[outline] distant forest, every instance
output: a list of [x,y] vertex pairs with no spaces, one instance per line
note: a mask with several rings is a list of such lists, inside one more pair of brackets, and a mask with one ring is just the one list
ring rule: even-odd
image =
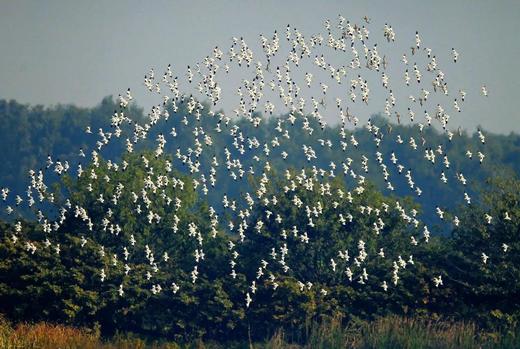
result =
[[[339,166],[350,156],[355,166],[359,163],[363,154],[373,156],[367,160],[373,170],[366,173],[366,178],[387,194],[393,194],[400,197],[411,196],[422,208],[422,220],[434,225],[434,231],[442,232],[443,226],[435,226],[435,206],[452,211],[465,204],[464,191],[468,192],[472,203],[478,202],[480,190],[486,187],[486,180],[497,175],[514,176],[520,172],[520,134],[501,135],[485,132],[485,144],[481,143],[477,133],[456,135],[449,142],[446,135],[432,127],[426,128],[420,134],[417,126],[393,124],[378,115],[371,117],[372,123],[381,127],[385,137],[377,150],[373,135],[364,127],[351,131],[359,145],[355,149],[349,142],[349,148],[343,152],[329,148],[325,141],[330,139],[335,145],[339,144],[339,125],[328,126],[322,131],[318,125],[313,125],[315,132],[311,135],[302,131],[300,121],[293,127],[291,139],[285,139],[277,130],[277,117],[271,117],[254,133],[260,144],[272,142],[275,138],[283,141],[283,145],[269,156],[269,160],[275,169],[293,168],[298,169],[308,164],[300,145],[313,145],[314,149],[321,152],[315,167],[327,168],[332,160]],[[53,159],[68,160],[73,171],[78,162],[78,152],[81,147],[88,156],[96,145],[94,141],[99,128],[109,133],[110,118],[119,105],[108,95],[98,106],[91,108],[80,108],[70,105],[60,105],[52,107],[32,106],[18,103],[14,101],[0,100],[0,116],[3,124],[0,130],[0,145],[3,150],[0,154],[0,187],[9,187],[13,193],[23,194],[26,189],[29,168],[36,170],[44,166],[48,155],[52,153]],[[187,110],[179,109],[167,122],[157,126],[154,134],[168,135],[165,152],[174,155],[177,150],[193,146],[192,135],[186,134],[186,127],[180,126],[181,116]],[[388,170],[395,191],[388,190],[381,173],[375,155],[378,150],[387,163],[393,151],[403,166],[402,174],[413,168],[413,180],[422,191],[420,197],[413,190],[409,190],[404,175],[399,175],[397,166],[389,166]],[[219,184],[209,195],[210,204],[227,193],[236,194],[243,189],[233,183],[229,176],[220,176],[225,185]],[[114,146],[104,149],[103,157],[117,161],[124,151],[124,140],[120,140],[120,147]],[[218,148],[232,148],[233,138],[228,135],[216,137],[212,126],[204,130],[220,143]],[[135,106],[128,110],[134,120],[143,121],[147,118],[141,109]],[[424,149],[432,149],[436,155],[434,167],[425,157]],[[233,119],[242,131],[252,128],[246,120]],[[468,181],[463,186],[456,178],[457,173],[462,173]],[[148,139],[142,147],[153,148],[155,139]],[[477,151],[486,155],[481,165],[478,161]],[[444,168],[443,155],[449,158],[449,169]],[[445,184],[440,180],[443,170],[449,180]],[[284,160],[279,155],[284,150],[291,155]],[[179,130],[174,139],[171,135],[173,127]],[[254,161],[246,157],[245,169]],[[94,135],[84,132],[88,124]],[[413,149],[410,142],[412,138],[418,149]],[[398,136],[403,140],[402,145],[395,142]],[[469,150],[473,155],[471,160],[465,153]],[[428,142],[423,146],[420,135]],[[203,124],[208,116],[203,115],[201,119]],[[183,172],[181,163],[177,168]],[[437,145],[443,146],[440,153]]]

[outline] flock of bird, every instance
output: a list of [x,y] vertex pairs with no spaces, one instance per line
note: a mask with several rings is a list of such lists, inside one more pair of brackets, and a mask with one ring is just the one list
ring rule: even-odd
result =
[[[118,206],[121,196],[131,196],[135,215],[146,216],[150,225],[158,224],[163,217],[151,210],[153,200],[161,195],[173,213],[184,204],[177,198],[166,197],[166,187],[182,189],[187,184],[172,176],[156,174],[145,156],[141,156],[142,164],[148,171],[138,190],[125,188],[125,183],[118,183],[110,197],[96,197],[106,210],[101,221],[95,221],[87,209],[68,199],[59,208],[59,215],[53,220],[37,209],[38,221],[47,237],[42,241],[31,241],[23,236],[21,220],[16,222],[10,240],[35,255],[41,249],[51,249],[58,255],[65,247],[53,241],[53,234],[71,217],[81,217],[86,233],[79,233],[81,246],[96,244],[105,266],[98,272],[99,283],[106,282],[111,276],[111,267],[123,264],[126,276],[133,272],[131,256],[143,252],[151,266],[145,275],[153,295],[183,292],[183,282],[197,283],[200,263],[205,263],[204,243],[220,230],[229,233],[229,278],[237,278],[241,261],[238,246],[246,240],[249,226],[260,232],[269,221],[281,228],[282,244],[258,262],[257,274],[244,292],[244,304],[249,307],[259,287],[279,288],[277,276],[269,269],[275,265],[288,275],[292,275],[292,267],[287,261],[291,244],[313,244],[308,232],[323,212],[322,200],[331,200],[336,207],[364,193],[366,173],[379,170],[389,191],[395,190],[389,169],[392,165],[406,181],[412,193],[418,196],[422,194],[412,167],[392,152],[387,160],[379,150],[374,154],[362,154],[358,164],[347,154],[358,151],[358,141],[349,129],[360,125],[360,119],[352,113],[352,108],[379,102],[371,100],[371,90],[377,87],[386,93],[382,113],[391,121],[404,122],[405,115],[417,130],[417,138],[405,139],[394,131],[389,123],[385,130],[369,121],[363,126],[369,131],[378,150],[384,140],[396,148],[408,146],[415,151],[424,153],[424,159],[432,165],[441,162],[444,168],[439,175],[439,186],[453,181],[465,188],[470,176],[451,169],[445,144],[431,144],[424,130],[432,126],[442,129],[448,142],[462,133],[451,128],[451,113],[458,114],[473,95],[462,89],[451,88],[440,63],[457,64],[462,57],[452,48],[449,62],[438,60],[434,50],[426,46],[419,32],[412,36],[409,49],[396,59],[381,52],[399,39],[390,23],[371,33],[371,21],[367,16],[357,25],[340,16],[336,21],[324,21],[324,33],[306,37],[298,30],[288,25],[283,34],[276,31],[270,36],[260,35],[261,53],[256,55],[243,38],[232,38],[231,46],[226,49],[216,47],[200,62],[175,72],[170,64],[159,77],[152,68],[144,78],[144,86],[161,101],[152,107],[144,124],[130,118],[128,110],[134,98],[130,89],[118,96],[119,109],[112,115],[110,124],[96,132],[89,127],[85,130],[95,142],[93,149],[79,149],[77,170],[68,163],[49,156],[41,171],[31,170],[26,197],[15,195],[16,206],[36,207],[37,202],[59,204],[44,182],[49,173],[60,175],[68,173],[85,180],[89,191],[110,181],[111,175],[130,166],[126,161],[109,162],[109,173],[102,178],[97,172],[103,148],[118,139],[125,143],[127,153],[132,153],[137,144],[147,139],[156,125],[176,116],[183,126],[194,125],[192,147],[177,150],[173,159],[187,167],[194,187],[204,196],[219,186],[218,169],[225,167],[225,173],[239,186],[249,174],[259,179],[254,189],[234,197],[222,196],[219,207],[210,207],[208,219],[212,230],[206,237],[194,222],[188,222],[188,238],[198,241],[189,280],[172,280],[167,284],[154,281],[154,276],[160,268],[171,266],[167,250],[158,260],[153,253],[161,248],[147,245],[139,252],[133,232],[125,231],[116,223],[111,207]],[[325,115],[339,120],[339,142],[320,138],[317,144],[301,144],[301,151],[307,161],[301,173],[285,172],[288,184],[275,195],[267,195],[272,171],[270,159],[274,156],[286,159],[293,155],[283,148],[283,143],[291,138],[292,128],[300,124],[305,134],[320,133],[327,125]],[[364,240],[359,240],[351,250],[337,251],[337,258],[330,258],[330,271],[345,275],[347,282],[357,282],[362,285],[371,277],[365,263],[371,258],[390,258],[382,247],[377,255],[367,253]],[[428,243],[430,236],[428,226],[420,221],[417,210],[406,210],[398,200],[387,200],[378,207],[362,206],[355,208],[364,215],[377,217],[373,229],[376,235],[384,228],[384,212],[396,211],[405,223],[421,233],[410,237],[411,246]],[[289,197],[296,208],[304,212],[308,221],[306,226],[284,226],[284,217],[275,211],[280,196]],[[214,111],[221,105],[224,92],[220,80],[229,78],[233,72],[241,77],[234,96],[240,100],[230,113]],[[400,270],[414,263],[413,254],[403,259],[400,255],[394,259],[390,280],[378,280],[384,291],[398,284]],[[121,242],[120,250],[111,251],[87,236],[94,229],[117,235]],[[261,143],[253,132],[266,120],[264,116],[277,115],[276,134],[269,135],[270,141]],[[346,153],[342,163],[331,162],[325,169],[315,165],[323,148]],[[163,157],[166,142],[174,142],[178,134],[189,131],[173,128],[169,134],[157,134],[155,157]],[[327,180],[340,175],[355,185],[351,191],[332,192]],[[215,152],[213,139],[223,133],[233,138],[232,148]],[[327,286],[314,287],[320,280],[298,279],[300,290],[314,290],[326,296]],[[316,193],[315,206],[305,205],[295,192],[299,187]],[[435,215],[458,226],[460,219],[437,206]],[[485,162],[485,154],[474,149],[466,149],[468,161]],[[215,120],[215,129],[207,130],[197,124],[202,116]],[[241,117],[255,127],[246,132],[232,121]],[[352,213],[337,211],[337,219],[344,225],[353,219]],[[252,211],[256,204],[265,207],[264,215],[253,221]],[[403,88],[410,97],[400,102],[394,92]],[[432,286],[443,286],[442,275],[432,275]],[[12,195],[9,188],[1,188],[1,197],[5,202]],[[388,66],[403,74],[397,79],[390,79]],[[479,86],[475,95],[488,96],[487,86]],[[482,251],[481,264],[489,263],[490,251]],[[179,233],[180,219],[175,215],[173,233]],[[486,213],[482,220],[491,225],[496,218]],[[170,115],[169,110],[178,111],[182,103],[187,113]],[[246,155],[256,166],[245,167],[243,159]],[[125,282],[118,287],[118,295],[125,297]],[[472,197],[464,190],[463,201],[470,205]],[[166,173],[170,173],[176,164],[166,161]],[[486,135],[478,129],[478,135],[482,144],[486,143]],[[202,153],[211,154],[209,163],[202,162]],[[504,243],[499,253],[508,253],[509,246]],[[16,208],[6,205],[7,214],[12,215]],[[311,127],[317,123],[322,130]],[[507,212],[504,219],[512,220]]]

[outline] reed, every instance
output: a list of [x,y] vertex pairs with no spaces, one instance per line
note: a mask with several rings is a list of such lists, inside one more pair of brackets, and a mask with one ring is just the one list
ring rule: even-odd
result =
[[263,349],[336,349],[342,348],[363,349],[394,349],[398,348],[409,349],[471,349],[476,348],[489,349],[493,348],[506,349],[520,348],[520,331],[512,330],[490,333],[480,331],[473,323],[432,320],[391,316],[368,322],[358,322],[344,325],[340,317],[333,317],[312,324],[305,343],[289,343],[283,330],[279,330],[268,340],[261,343],[250,343],[246,338],[243,342],[221,343],[213,341],[204,342],[200,340],[189,343],[178,343],[162,341],[149,342],[131,335],[117,335],[109,339],[100,338],[98,331],[46,323],[29,324],[23,323],[12,325],[0,316],[0,349],[56,349],[92,349],[96,348],[107,349],[181,349],[186,348],[201,349],[240,348]]

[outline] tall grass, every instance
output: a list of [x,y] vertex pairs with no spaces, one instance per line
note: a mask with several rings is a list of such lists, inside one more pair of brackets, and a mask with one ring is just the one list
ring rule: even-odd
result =
[[141,339],[121,336],[117,336],[107,341],[103,341],[99,336],[98,332],[87,329],[80,329],[68,326],[50,324],[46,323],[28,324],[23,323],[12,326],[0,316],[0,349],[95,349],[99,348],[106,349],[142,349],[146,348],[159,349],[177,349],[181,347],[175,343],[148,343]]
[[365,327],[363,333],[363,342],[360,348],[441,348],[445,349],[466,348],[479,348],[484,344],[478,337],[476,328],[473,324],[469,324],[461,322],[455,323],[410,319],[406,318],[391,317],[376,321],[373,325]]
[[44,323],[39,323],[34,325],[20,324],[13,328],[4,320],[2,320],[0,330],[0,348],[7,348],[71,348],[97,348],[97,338],[93,335],[84,330],[63,326]]
[[487,348],[520,349],[520,330],[506,333],[482,333],[473,323],[425,320],[392,316],[369,322],[365,322],[343,326],[339,317],[326,320],[319,324],[315,323],[312,327],[307,342],[302,345],[289,344],[285,341],[283,331],[278,331],[265,345],[258,345],[257,348],[301,348],[334,349],[341,348],[364,349],[464,349]]
[[0,317],[0,348],[11,349],[27,348],[50,349],[60,348],[65,349],[91,349],[95,348],[108,349],[179,349],[183,348],[212,349],[222,348],[287,349],[302,349],[306,348],[327,349],[349,348],[358,349],[411,349],[428,348],[451,349],[496,348],[507,349],[520,348],[520,331],[510,331],[502,333],[483,333],[472,323],[424,320],[415,318],[385,317],[374,321],[343,325],[340,317],[323,320],[321,324],[315,323],[311,326],[306,343],[302,344],[289,343],[283,331],[279,329],[268,341],[261,343],[251,343],[245,338],[243,342],[227,343],[205,342],[201,340],[190,343],[156,342],[151,343],[139,338],[121,335],[108,339],[101,339],[98,331],[44,323],[12,325],[7,321]]

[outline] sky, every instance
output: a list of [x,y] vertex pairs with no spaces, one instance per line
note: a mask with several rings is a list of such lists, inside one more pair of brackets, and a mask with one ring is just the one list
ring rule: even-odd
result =
[[[144,76],[152,66],[160,73],[170,64],[181,73],[186,66],[200,61],[216,47],[229,48],[233,36],[242,36],[249,42],[257,42],[260,34],[271,35],[275,29],[282,33],[288,23],[308,36],[323,30],[324,19],[335,21],[340,14],[353,22],[361,23],[365,15],[371,18],[370,31],[383,42],[382,30],[384,23],[390,23],[396,32],[398,45],[390,50],[398,60],[403,52],[413,44],[416,30],[420,32],[424,44],[438,52],[439,60],[449,62],[452,46],[461,54],[457,65],[447,65],[445,72],[455,84],[467,90],[469,101],[460,115],[455,115],[458,124],[470,130],[480,125],[487,130],[499,133],[520,132],[519,94],[520,76],[518,65],[520,42],[518,27],[520,20],[520,0],[489,1],[477,0],[395,1],[378,0],[364,1],[193,1],[81,1],[59,0],[50,1],[0,0],[0,98],[17,100],[23,103],[51,105],[72,103],[84,107],[96,106],[107,94],[116,96],[131,87],[138,103],[146,108],[157,102],[146,94],[142,84]],[[384,104],[379,102],[358,113],[368,114],[382,111]],[[384,101],[385,92],[374,88],[373,101]],[[490,98],[479,97],[480,86],[486,84]],[[326,118],[333,123],[338,115],[330,115]],[[232,87],[232,81],[224,83],[224,87]],[[232,109],[231,105],[223,105],[223,109]],[[402,73],[390,70],[390,75]]]

